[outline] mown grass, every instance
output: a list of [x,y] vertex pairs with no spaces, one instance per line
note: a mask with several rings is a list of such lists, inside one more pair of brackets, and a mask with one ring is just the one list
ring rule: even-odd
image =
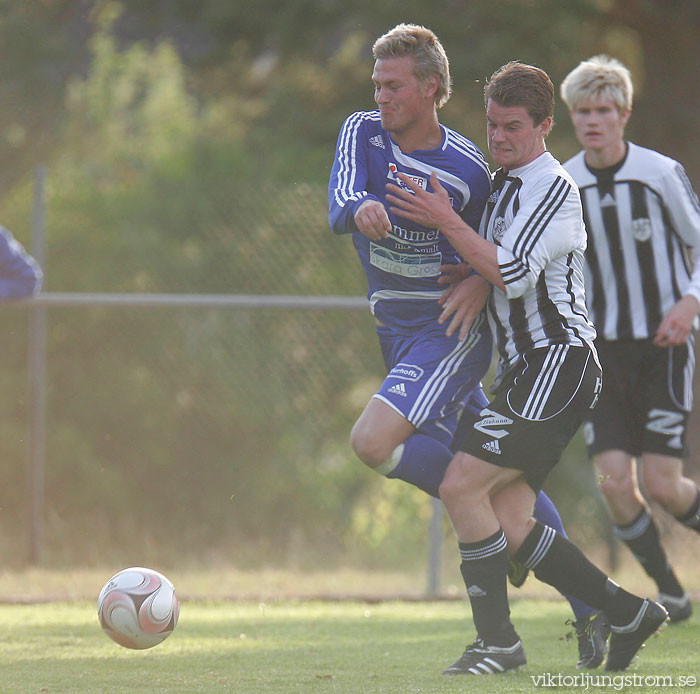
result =
[[[568,608],[562,601],[526,599],[512,602],[513,617],[528,652],[528,667],[520,673],[487,678],[444,677],[440,671],[454,660],[473,636],[468,607],[462,602],[341,602],[291,601],[262,603],[253,601],[183,601],[179,627],[165,643],[146,651],[130,651],[113,643],[102,633],[96,618],[94,602],[0,605],[0,692],[11,694],[195,694],[233,693],[249,694],[302,692],[312,694],[422,694],[462,692],[533,692],[544,690],[599,692],[629,691],[650,692],[697,691],[700,678],[700,617],[695,616],[686,624],[673,626],[651,639],[634,670],[625,674],[630,679],[590,680],[568,680],[569,686],[554,687],[552,677],[582,677],[575,669],[576,642],[566,640]],[[549,686],[536,685],[535,677],[550,674]],[[651,679],[668,678],[654,687]],[[593,677],[605,675],[602,669],[590,673]]]

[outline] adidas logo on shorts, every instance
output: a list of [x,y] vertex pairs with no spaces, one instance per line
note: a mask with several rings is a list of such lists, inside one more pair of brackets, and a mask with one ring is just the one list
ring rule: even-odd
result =
[[403,396],[403,397],[407,397],[407,394],[404,383],[399,383],[389,388],[387,392]]
[[500,455],[502,452],[498,440],[493,440],[482,444],[482,448],[492,453]]

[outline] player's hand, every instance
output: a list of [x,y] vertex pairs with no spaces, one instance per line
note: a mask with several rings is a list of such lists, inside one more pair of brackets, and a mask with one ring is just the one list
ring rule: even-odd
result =
[[661,322],[655,334],[654,344],[660,347],[678,346],[684,344],[688,338],[693,327],[694,321],[700,309],[700,305],[695,297],[691,295],[685,295],[670,309]]
[[354,215],[354,220],[360,232],[371,240],[379,240],[387,237],[392,228],[387,212],[383,204],[375,200],[370,199],[365,201],[359,205]]
[[492,288],[491,284],[480,275],[474,274],[455,284],[451,284],[442,296],[439,302],[443,307],[443,311],[437,322],[442,323],[453,317],[447,328],[446,335],[451,336],[459,328],[459,340],[464,340],[474,320],[484,307]]
[[452,207],[448,192],[440,183],[435,173],[430,174],[430,182],[433,192],[429,192],[425,190],[404,173],[398,172],[397,176],[408,188],[404,188],[389,182],[386,187],[388,192],[386,198],[390,205],[390,210],[404,217],[427,227],[439,229],[456,215]]
[[[441,275],[438,279],[438,283],[450,285],[458,284],[462,280],[467,278],[473,270],[468,263],[463,262],[458,264],[449,264],[440,266]],[[447,292],[440,298],[440,303],[443,304]]]

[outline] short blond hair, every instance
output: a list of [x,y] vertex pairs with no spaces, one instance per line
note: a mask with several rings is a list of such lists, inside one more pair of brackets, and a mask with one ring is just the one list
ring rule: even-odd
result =
[[598,55],[583,61],[566,76],[561,85],[560,90],[561,97],[571,111],[580,103],[601,98],[611,100],[620,112],[631,110],[634,90],[629,69],[617,59],[604,55]]
[[436,76],[440,79],[435,95],[435,103],[439,109],[451,98],[452,86],[448,59],[445,51],[440,41],[433,31],[420,25],[402,23],[398,25],[377,39],[373,46],[372,52],[375,59],[381,59],[412,56],[414,60],[414,73],[419,82],[424,85],[429,79]]

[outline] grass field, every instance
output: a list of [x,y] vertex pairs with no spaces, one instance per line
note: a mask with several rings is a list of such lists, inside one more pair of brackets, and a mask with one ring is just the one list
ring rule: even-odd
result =
[[115,644],[103,634],[97,622],[94,601],[0,605],[0,692],[11,694],[212,694],[216,693],[403,694],[462,692],[535,692],[541,690],[600,692],[630,691],[659,692],[697,691],[700,678],[700,615],[695,615],[688,623],[670,627],[649,641],[634,670],[605,679],[604,670],[591,671],[588,682],[575,670],[576,644],[563,638],[570,628],[563,623],[570,616],[566,605],[559,600],[521,599],[512,601],[513,617],[528,652],[528,666],[520,673],[487,678],[445,677],[440,670],[457,658],[472,635],[467,605],[460,601],[423,602],[391,601],[372,603],[356,601],[220,601],[183,600],[180,622],[174,634],[161,645],[146,651],[130,651]]

